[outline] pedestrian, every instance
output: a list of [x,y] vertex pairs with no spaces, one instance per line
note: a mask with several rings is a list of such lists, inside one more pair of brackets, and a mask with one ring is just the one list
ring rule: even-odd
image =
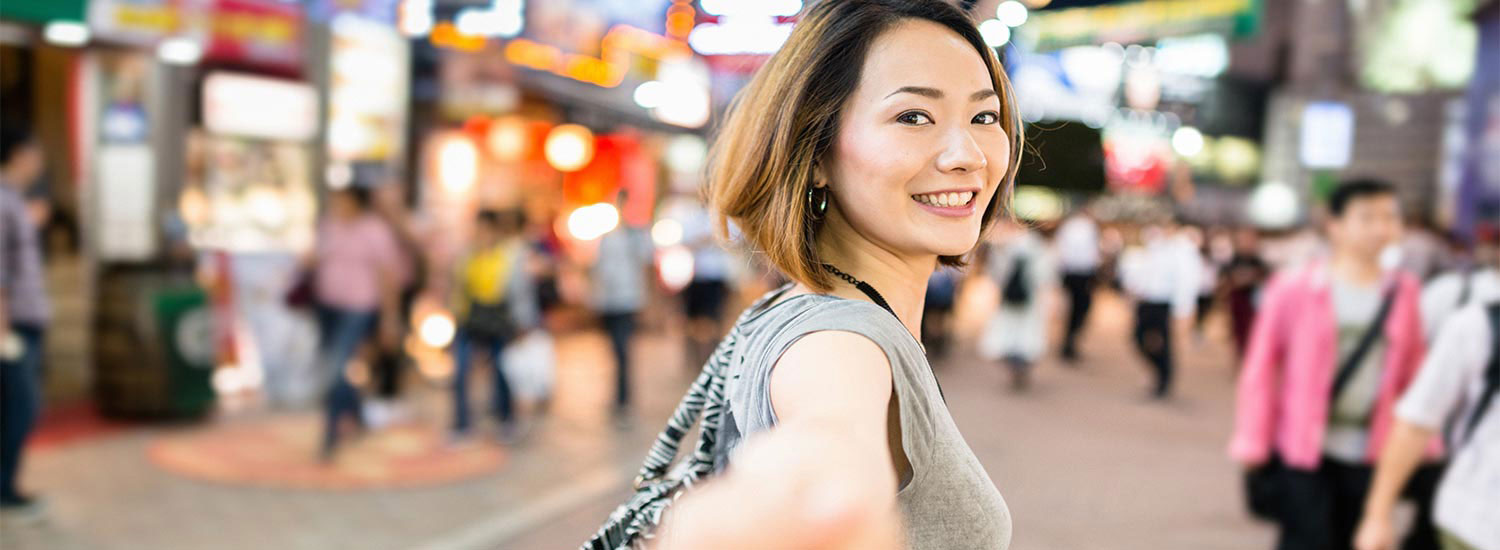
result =
[[374,398],[367,403],[365,408],[366,418],[376,427],[389,424],[403,415],[398,405],[404,366],[410,361],[400,343],[404,338],[407,324],[418,296],[426,286],[428,275],[428,260],[424,250],[422,223],[408,208],[405,201],[405,187],[398,180],[388,179],[372,189],[374,211],[388,226],[398,245],[394,276],[398,287],[397,326],[401,331],[396,339],[384,341],[376,347],[374,359],[371,366]]
[[[919,340],[925,290],[937,265],[960,265],[988,224],[1005,215],[1020,148],[1019,119],[1003,68],[966,13],[943,0],[828,0],[809,4],[788,39],[741,92],[711,153],[708,182],[712,210],[721,215],[720,234],[732,222],[748,246],[795,282],[768,293],[739,318],[679,411],[685,417],[706,399],[710,403],[704,425],[708,456],[692,456],[683,464],[697,479],[654,544],[660,548],[857,549],[930,548],[1004,549],[1010,545],[1010,516],[998,490],[955,426]],[[590,547],[619,547],[631,517],[648,526],[654,512],[626,504]],[[648,459],[648,472],[655,472],[687,427],[675,419]],[[662,480],[648,475],[639,485],[646,496],[656,494]],[[648,505],[665,505],[670,492]]]
[[332,461],[342,423],[347,417],[363,430],[367,426],[359,392],[349,377],[351,363],[370,340],[377,337],[389,346],[394,346],[399,332],[399,245],[388,224],[372,212],[370,191],[362,187],[347,187],[329,193],[327,216],[320,224],[315,255],[314,281],[320,331],[319,361],[329,381],[324,434],[320,451],[323,461]]
[[1070,216],[1059,226],[1055,240],[1059,265],[1063,274],[1062,283],[1069,297],[1069,307],[1065,333],[1063,338],[1061,356],[1071,364],[1079,359],[1077,341],[1086,323],[1091,306],[1101,260],[1100,255],[1100,231],[1098,225],[1087,211],[1079,210]]
[[[623,429],[631,426],[630,352],[636,327],[637,315],[645,304],[654,256],[653,244],[648,234],[641,229],[622,223],[600,239],[597,258],[592,271],[593,305],[609,337],[616,367],[615,395],[612,412],[616,426]],[[628,199],[627,193],[622,190],[617,201],[622,210]]]
[[503,351],[507,345],[540,323],[540,314],[529,264],[530,245],[523,237],[524,219],[519,211],[481,210],[476,217],[473,248],[457,263],[455,287],[457,291],[453,306],[458,327],[452,347],[454,357],[452,441],[458,442],[468,437],[472,426],[469,407],[468,379],[475,353],[479,352],[488,361],[492,377],[491,410],[499,423],[498,436],[502,443],[515,443],[523,434],[515,418],[513,392],[502,364]]
[[1189,227],[1188,231],[1189,239],[1194,242],[1199,255],[1200,273],[1198,279],[1199,287],[1195,303],[1195,313],[1193,323],[1193,334],[1195,343],[1201,344],[1205,337],[1206,324],[1214,306],[1215,298],[1218,293],[1222,260],[1215,256],[1211,237],[1199,227]]
[[692,254],[693,276],[682,292],[688,346],[687,365],[695,368],[707,360],[723,331],[722,321],[724,305],[730,294],[731,257],[716,241],[713,234],[711,216],[699,201],[689,200],[681,203],[677,211],[683,230],[683,241]]
[[[1235,428],[1229,452],[1249,473],[1251,484],[1275,489],[1274,515],[1281,528],[1278,550],[1349,548],[1365,497],[1373,461],[1389,436],[1395,402],[1416,374],[1425,349],[1418,305],[1419,283],[1413,275],[1381,263],[1382,251],[1398,242],[1401,222],[1396,194],[1390,184],[1374,180],[1352,180],[1339,185],[1329,196],[1326,229],[1331,246],[1330,257],[1276,273],[1266,288],[1239,379]],[[1435,548],[1426,497],[1418,494],[1418,523],[1403,549]],[[1436,460],[1439,448],[1430,445],[1426,457]]]
[[1500,299],[1500,234],[1492,231],[1480,235],[1473,249],[1473,258],[1467,265],[1439,275],[1426,284],[1422,292],[1421,305],[1425,333],[1431,339],[1450,315],[1464,306],[1475,303],[1485,303]]
[[1000,224],[1003,229],[997,231],[999,240],[987,263],[986,270],[999,291],[999,305],[982,338],[986,343],[983,355],[987,359],[1003,363],[1010,371],[1012,388],[1020,392],[1029,385],[1031,368],[1046,348],[1046,298],[1056,279],[1055,262],[1042,239],[1036,232],[1018,224]]
[[1414,382],[1396,404],[1394,425],[1379,459],[1353,546],[1358,550],[1396,550],[1394,508],[1402,491],[1419,468],[1425,448],[1449,426],[1448,439],[1452,459],[1438,489],[1432,520],[1437,525],[1444,550],[1500,550],[1500,459],[1500,421],[1494,404],[1500,390],[1500,300],[1465,305],[1444,324]]
[[41,409],[42,389],[40,384],[46,331],[53,314],[45,286],[45,275],[37,221],[27,206],[26,190],[38,180],[45,166],[45,151],[29,132],[16,128],[2,128],[0,132],[0,329],[4,330],[0,337],[0,511],[9,514],[37,517],[41,512],[41,500],[20,491],[17,481],[26,442],[36,425]]
[[1174,353],[1174,332],[1179,333],[1191,323],[1200,286],[1198,279],[1202,273],[1202,261],[1196,246],[1182,233],[1177,225],[1169,222],[1149,225],[1142,230],[1142,246],[1126,250],[1119,261],[1122,287],[1135,300],[1134,339],[1138,351],[1149,363],[1153,370],[1154,382],[1149,392],[1151,399],[1161,400],[1170,397],[1175,370]]
[[948,353],[952,337],[952,321],[961,275],[956,268],[945,266],[938,268],[929,279],[924,299],[923,322],[920,339],[928,352],[930,358],[937,359],[945,357]]
[[1231,334],[1236,350],[1236,365],[1241,364],[1260,300],[1261,288],[1270,274],[1269,267],[1260,255],[1258,235],[1254,228],[1244,227],[1235,232],[1233,255],[1221,271],[1230,321]]

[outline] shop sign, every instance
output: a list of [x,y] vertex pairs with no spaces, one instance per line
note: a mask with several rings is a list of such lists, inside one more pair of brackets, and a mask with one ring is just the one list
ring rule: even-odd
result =
[[313,86],[291,81],[241,74],[220,72],[211,74],[205,79],[203,89],[203,118],[206,129],[215,134],[277,140],[301,141],[311,139],[316,131],[318,116],[317,94]]
[[358,16],[366,20],[392,26],[396,24],[398,8],[402,1],[398,0],[309,0],[306,5],[306,12],[308,19],[321,22],[331,21],[341,15],[353,15]]
[[298,5],[272,0],[215,0],[196,2],[165,0],[94,0],[88,8],[88,24],[95,35],[103,40],[150,46],[170,37],[184,37],[200,41],[204,45],[205,59],[258,64],[282,67],[294,67],[300,64],[303,47],[301,14]]
[[330,55],[330,85],[328,139],[330,153],[337,160],[388,160],[399,152],[403,143],[409,74],[407,41],[392,28],[359,16],[344,14],[336,17],[331,26],[333,37]]
[[6,0],[0,3],[0,19],[5,19],[41,23],[47,23],[53,21],[84,21],[86,0]]
[[1259,30],[1262,0],[1145,0],[1137,2],[1033,12],[1028,22],[1017,30],[1033,42],[1035,49],[1044,50],[1109,41],[1124,43],[1151,41],[1164,37],[1208,33],[1225,34],[1238,37],[1252,35]]

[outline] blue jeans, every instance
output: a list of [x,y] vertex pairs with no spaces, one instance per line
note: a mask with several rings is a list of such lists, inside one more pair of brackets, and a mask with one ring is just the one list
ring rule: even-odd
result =
[[492,413],[502,422],[509,422],[513,417],[513,407],[510,389],[502,367],[501,360],[505,342],[497,339],[476,337],[460,329],[455,336],[453,347],[455,367],[453,382],[454,421],[453,430],[457,433],[467,432],[471,426],[469,407],[467,378],[470,371],[474,352],[481,351],[493,367],[493,376]]
[[331,451],[336,443],[339,420],[346,415],[352,416],[360,425],[364,426],[359,392],[348,379],[345,368],[358,349],[374,332],[377,319],[377,311],[353,311],[330,307],[320,307],[318,313],[320,332],[320,364],[330,373],[331,381],[326,401],[326,419],[322,450],[325,454]]
[[20,498],[16,482],[25,441],[35,426],[41,407],[40,375],[45,331],[41,326],[15,324],[10,327],[23,341],[25,348],[23,355],[15,361],[0,360],[0,501],[11,502]]

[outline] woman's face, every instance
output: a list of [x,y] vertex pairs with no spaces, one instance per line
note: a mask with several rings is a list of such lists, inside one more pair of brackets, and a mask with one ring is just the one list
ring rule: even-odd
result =
[[904,256],[961,255],[975,247],[981,228],[981,218],[1006,173],[1010,155],[1009,137],[1001,124],[1001,103],[982,57],[959,35],[936,23],[915,20],[900,24],[879,36],[868,53],[857,88],[842,110],[838,137],[825,175],[830,181],[834,215],[842,217],[857,234],[883,248]]

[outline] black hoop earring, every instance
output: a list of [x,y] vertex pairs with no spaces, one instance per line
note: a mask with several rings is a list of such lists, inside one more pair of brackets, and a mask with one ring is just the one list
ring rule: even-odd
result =
[[814,221],[818,221],[822,220],[826,213],[828,206],[828,192],[826,188],[813,186],[809,188],[807,196],[807,204],[809,215]]

